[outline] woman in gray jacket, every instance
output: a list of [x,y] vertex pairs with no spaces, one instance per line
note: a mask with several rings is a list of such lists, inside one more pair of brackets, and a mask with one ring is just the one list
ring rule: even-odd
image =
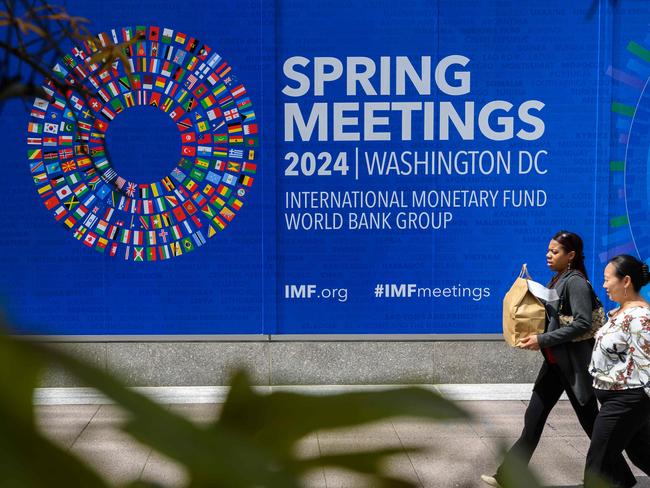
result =
[[[548,267],[556,273],[547,287],[556,289],[560,298],[559,302],[546,303],[547,321],[544,333],[528,337],[520,342],[520,347],[532,350],[541,350],[544,360],[533,389],[531,399],[525,413],[522,433],[509,452],[516,455],[525,462],[529,462],[539,442],[548,416],[562,394],[566,393],[584,431],[590,436],[598,413],[597,401],[591,384],[592,379],[588,371],[594,341],[591,337],[592,312],[597,303],[595,294],[587,278],[584,260],[582,239],[576,234],[568,231],[559,231],[550,241],[546,255]],[[636,481],[621,455],[617,461],[618,482],[622,486],[632,486]],[[503,464],[494,476],[481,475],[482,480],[491,486],[498,487],[503,474]],[[568,325],[560,325],[559,314],[574,318]]]

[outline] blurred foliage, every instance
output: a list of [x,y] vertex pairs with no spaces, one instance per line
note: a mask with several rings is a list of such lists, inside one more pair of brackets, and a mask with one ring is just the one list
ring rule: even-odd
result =
[[[110,375],[61,352],[43,345],[0,335],[0,411],[3,421],[0,425],[0,486],[21,488],[61,486],[107,487],[111,485],[80,460],[42,435],[35,426],[33,396],[43,369],[49,365],[62,367],[84,383],[95,388],[126,411],[127,419],[121,428],[135,439],[182,465],[188,473],[188,487],[299,487],[304,474],[325,466],[342,468],[368,476],[369,486],[406,487],[415,486],[412,482],[392,477],[384,472],[384,459],[405,450],[391,448],[313,457],[299,457],[296,452],[297,443],[306,436],[320,430],[351,427],[399,416],[406,416],[435,421],[469,419],[468,414],[455,404],[430,391],[416,388],[409,388],[372,392],[338,394],[318,397],[284,392],[261,394],[254,391],[245,373],[236,372],[220,418],[208,426],[198,426],[126,387]],[[144,482],[127,486],[149,486]],[[416,448],[407,448],[405,452],[417,452]]]
[[[126,43],[101,45],[85,26],[90,22],[86,18],[70,15],[63,7],[49,4],[43,0],[4,0],[0,10],[0,109],[5,100],[13,98],[28,98],[45,95],[40,86],[43,78],[48,78],[61,93],[72,91],[85,98],[88,94],[82,84],[73,85],[51,76],[53,64],[65,54],[64,49],[81,42],[91,40],[96,49],[88,64],[100,63],[99,73],[124,57],[123,46],[138,40],[134,39]],[[124,64],[130,76],[129,63]]]
[[[197,425],[123,385],[111,375],[47,345],[29,342],[0,333],[0,446],[0,486],[8,488],[80,487],[89,488],[118,486],[104,479],[83,461],[42,434],[36,426],[33,397],[43,371],[53,366],[63,368],[85,384],[98,390],[125,411],[126,419],[120,428],[136,440],[181,465],[188,475],[187,488],[225,487],[230,488],[266,487],[271,488],[299,488],[306,474],[324,467],[340,468],[364,476],[370,487],[415,487],[414,482],[392,476],[385,471],[386,459],[394,454],[419,452],[419,447],[371,449],[359,452],[305,457],[298,454],[297,444],[307,436],[323,430],[348,428],[396,417],[409,417],[433,421],[470,420],[469,415],[456,404],[431,391],[419,388],[404,388],[373,392],[361,392],[316,396],[282,392],[256,393],[244,371],[236,372],[220,417],[208,425]],[[503,488],[542,488],[525,464],[515,458],[506,460]],[[122,486],[130,488],[160,486],[145,481],[134,481]]]

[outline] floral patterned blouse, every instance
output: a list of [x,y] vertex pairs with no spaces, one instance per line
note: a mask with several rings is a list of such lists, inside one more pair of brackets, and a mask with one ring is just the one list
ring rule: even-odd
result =
[[643,387],[650,396],[650,309],[643,306],[630,307],[612,318],[615,311],[611,312],[609,320],[595,335],[596,340],[589,369],[594,379],[593,385],[595,389],[613,390],[629,389]]

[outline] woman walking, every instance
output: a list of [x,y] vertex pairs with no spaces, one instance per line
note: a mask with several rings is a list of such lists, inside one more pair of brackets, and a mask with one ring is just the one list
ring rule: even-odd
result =
[[594,379],[593,383],[601,408],[595,422],[585,469],[585,488],[593,485],[595,476],[615,484],[617,480],[616,461],[624,449],[632,463],[650,476],[650,307],[639,291],[650,281],[648,265],[629,255],[620,255],[610,260],[604,272],[604,286],[610,299],[620,305],[609,314],[609,320],[596,335],[596,341],[589,370]]
[[[598,413],[597,403],[588,369],[594,342],[592,335],[592,312],[599,302],[589,282],[584,264],[583,241],[577,234],[560,230],[550,241],[546,255],[548,267],[556,273],[547,287],[557,290],[560,301],[546,304],[548,318],[544,333],[528,337],[520,342],[520,347],[532,350],[541,350],[544,360],[535,383],[530,401],[525,413],[522,433],[509,452],[516,455],[525,462],[529,462],[539,442],[548,416],[562,394],[566,393],[584,431],[590,436]],[[622,486],[632,486],[635,479],[621,455],[613,461]],[[481,475],[481,479],[490,486],[499,487],[503,472],[503,463],[494,476]],[[566,317],[570,315],[573,319],[564,326],[559,319],[560,314]]]

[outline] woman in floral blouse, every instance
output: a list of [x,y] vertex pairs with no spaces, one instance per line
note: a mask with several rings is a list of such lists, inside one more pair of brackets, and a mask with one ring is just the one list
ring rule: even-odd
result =
[[640,293],[641,288],[650,281],[648,265],[629,255],[620,255],[610,260],[604,272],[604,286],[610,299],[618,303],[620,307],[610,312],[608,322],[598,331],[589,370],[594,379],[593,384],[601,407],[594,426],[587,458],[585,474],[585,487],[593,486],[595,476],[610,482],[617,478],[614,461],[624,449],[633,463],[650,476],[650,306]]

